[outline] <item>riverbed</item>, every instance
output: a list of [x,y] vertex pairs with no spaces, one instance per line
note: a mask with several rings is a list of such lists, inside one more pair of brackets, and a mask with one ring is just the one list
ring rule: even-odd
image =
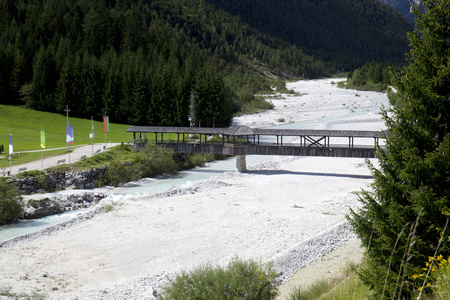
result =
[[[0,259],[2,281],[0,288],[7,289],[13,294],[42,295],[49,299],[154,299],[166,277],[208,263],[224,265],[236,256],[264,261],[273,261],[283,274],[280,279],[286,281],[299,270],[320,259],[325,253],[354,238],[344,219],[350,208],[357,208],[359,204],[355,191],[370,188],[372,179],[363,159],[300,157],[272,157],[249,165],[249,173],[226,171],[199,182],[188,181],[169,193],[148,194],[143,185],[133,192],[116,191],[90,211],[92,217],[62,229],[1,248]],[[254,127],[268,127],[369,130],[379,130],[385,128],[379,113],[380,106],[387,105],[386,94],[337,89],[336,84],[339,78],[289,83],[288,88],[295,90],[298,94],[276,95],[268,99],[276,106],[273,111],[236,118],[233,124]]]

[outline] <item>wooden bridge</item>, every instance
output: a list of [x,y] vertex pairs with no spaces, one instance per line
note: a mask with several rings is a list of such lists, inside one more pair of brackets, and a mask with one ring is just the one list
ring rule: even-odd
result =
[[[130,126],[127,132],[132,132],[134,149],[138,151],[145,146],[148,134],[155,134],[156,145],[171,148],[176,152],[185,153],[210,153],[231,155],[237,157],[237,169],[242,172],[246,171],[245,155],[271,155],[304,156],[348,157],[371,158],[375,157],[376,147],[384,137],[384,133],[380,131],[317,130],[285,129],[269,129],[251,128],[244,126],[225,128],[179,127],[137,126]],[[164,139],[164,134],[176,134],[178,139]]]

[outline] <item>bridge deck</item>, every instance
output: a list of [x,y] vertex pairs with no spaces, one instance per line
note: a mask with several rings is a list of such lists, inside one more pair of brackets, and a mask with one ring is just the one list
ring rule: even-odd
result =
[[[274,129],[263,129],[241,126],[226,128],[170,127],[143,126],[131,126],[126,132],[133,132],[133,140],[136,151],[145,144],[146,133],[155,133],[156,144],[170,148],[176,152],[187,153],[215,153],[231,155],[247,155],[251,154],[264,155],[322,156],[343,157],[358,157],[371,158],[375,156],[376,146],[380,144],[380,139],[384,139],[384,133],[379,131],[359,131],[325,130]],[[177,134],[177,140],[164,140],[164,133]],[[367,139],[372,140],[368,144]],[[211,140],[211,136],[216,137]]]

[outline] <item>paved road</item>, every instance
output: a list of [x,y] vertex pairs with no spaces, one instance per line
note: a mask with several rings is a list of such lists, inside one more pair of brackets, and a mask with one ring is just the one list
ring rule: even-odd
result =
[[[11,175],[15,175],[19,173],[19,169],[26,168],[26,171],[35,170],[40,170],[59,165],[58,164],[59,161],[61,164],[63,159],[65,161],[62,163],[73,163],[79,161],[83,156],[90,157],[92,156],[92,153],[96,154],[104,151],[105,143],[100,143],[102,144],[97,144],[72,148],[71,147],[70,159],[68,153],[63,155],[56,156],[44,158],[43,162],[40,160],[35,161],[24,164],[12,166],[11,171]],[[117,143],[106,143],[106,150],[113,146],[118,145]],[[10,171],[10,167],[6,167],[5,172]]]

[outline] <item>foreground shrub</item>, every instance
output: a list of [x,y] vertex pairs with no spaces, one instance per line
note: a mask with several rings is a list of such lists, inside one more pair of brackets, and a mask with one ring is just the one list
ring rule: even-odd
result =
[[270,264],[262,265],[252,260],[248,261],[244,261],[237,259],[233,259],[226,268],[216,267],[209,265],[205,265],[190,272],[183,272],[165,286],[159,299],[166,300],[184,300],[195,299],[199,300],[222,299],[227,299],[264,300],[273,299],[278,295],[276,277],[278,276]]
[[18,218],[22,212],[21,197],[18,191],[17,187],[14,186],[8,183],[5,178],[0,178],[0,224],[4,224],[10,221],[12,221]]
[[155,144],[148,143],[145,149],[139,152],[138,158],[136,162],[136,166],[140,173],[140,177],[151,177],[162,174],[168,175],[172,175],[177,173],[179,168],[178,165],[173,158],[174,154],[173,150],[165,148],[161,148],[154,145]]

